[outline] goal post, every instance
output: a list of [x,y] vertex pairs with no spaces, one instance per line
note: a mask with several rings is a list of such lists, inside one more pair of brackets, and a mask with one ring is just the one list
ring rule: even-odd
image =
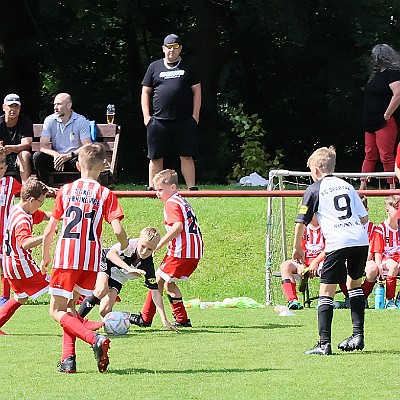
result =
[[[282,291],[280,279],[272,279],[272,272],[279,271],[280,265],[283,261],[291,257],[291,246],[293,242],[294,224],[294,220],[298,211],[300,200],[306,188],[313,182],[311,176],[310,172],[282,170],[271,170],[269,174],[269,182],[267,188],[271,193],[267,198],[266,232],[265,251],[266,260],[265,265],[265,282],[266,292],[265,304],[270,305],[285,301]],[[383,180],[395,176],[394,172],[360,173],[355,173],[337,172],[332,175],[343,178],[357,188],[360,182],[360,178],[371,179],[377,180],[379,189]],[[393,190],[378,190],[377,189],[360,191],[368,196],[384,196],[395,193]]]

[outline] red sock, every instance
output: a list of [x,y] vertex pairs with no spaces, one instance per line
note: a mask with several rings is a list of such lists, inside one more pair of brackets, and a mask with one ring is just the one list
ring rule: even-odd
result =
[[396,290],[397,277],[389,276],[389,274],[386,278],[386,298],[387,300],[391,300],[394,299]]
[[83,323],[77,318],[70,314],[66,313],[60,320],[60,324],[67,333],[72,336],[77,337],[86,342],[90,344],[94,344],[95,340],[95,333],[92,331],[84,327]]
[[185,322],[188,320],[188,316],[186,310],[184,306],[183,301],[178,301],[180,302],[175,302],[171,303],[171,305],[172,311],[177,322]]
[[339,286],[342,292],[346,298],[350,296],[348,294],[348,290],[346,284],[346,283],[340,283]]
[[62,342],[62,360],[64,360],[69,356],[74,356],[76,355],[75,351],[75,347],[76,337],[72,335],[70,335],[67,331],[63,329]]
[[364,295],[365,298],[369,298],[368,297],[371,293],[375,284],[375,282],[371,282],[366,279],[365,279],[361,287],[363,289]]
[[141,313],[143,321],[147,323],[152,321],[156,312],[156,307],[153,301],[152,296],[152,292],[153,291],[149,290],[148,291],[143,308]]
[[298,300],[296,289],[296,283],[289,280],[285,280],[283,281],[282,282],[282,287],[285,296],[288,301],[289,302],[293,300]]
[[9,300],[0,308],[0,327],[2,327],[12,316],[15,312],[22,304],[21,304],[14,299],[13,298]]
[[2,275],[2,292],[0,296],[0,297],[9,298],[10,298],[10,284],[7,278],[4,277],[4,275]]

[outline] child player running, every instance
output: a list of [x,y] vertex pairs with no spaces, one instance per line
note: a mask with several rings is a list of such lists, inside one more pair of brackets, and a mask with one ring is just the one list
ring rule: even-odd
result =
[[79,150],[77,166],[81,173],[81,178],[60,188],[57,195],[49,223],[44,232],[42,260],[41,265],[43,269],[51,262],[50,253],[50,245],[55,232],[58,220],[62,219],[62,227],[57,244],[53,264],[49,291],[51,295],[50,306],[50,313],[54,320],[60,324],[63,329],[62,355],[59,372],[72,373],[76,372],[76,362],[75,345],[76,337],[91,345],[95,355],[99,372],[105,372],[109,363],[108,352],[110,342],[109,338],[96,333],[86,327],[82,318],[76,314],[75,307],[76,300],[80,294],[87,296],[91,295],[95,285],[98,268],[101,257],[101,236],[103,219],[110,223],[122,249],[126,249],[128,245],[126,233],[122,227],[120,221],[123,217],[123,213],[116,197],[109,189],[102,186],[96,180],[104,169],[105,151],[104,147],[96,142],[82,146]]
[[[174,325],[178,327],[192,327],[191,322],[188,316],[182,300],[182,294],[176,283],[179,279],[184,280],[188,279],[197,267],[203,253],[203,242],[200,230],[194,211],[188,202],[178,194],[178,175],[174,170],[166,169],[155,175],[153,179],[153,185],[158,198],[164,203],[164,222],[167,232],[158,243],[154,251],[161,249],[164,245],[168,244],[167,253],[156,273],[159,290],[165,289],[175,318]],[[131,322],[140,326],[150,326],[156,310],[151,291],[149,291],[141,314],[131,314]]]
[[[3,243],[4,234],[11,208],[14,203],[14,196],[19,193],[21,189],[21,183],[12,176],[4,176],[7,169],[6,155],[3,148],[0,152],[0,244]],[[2,280],[1,284],[0,305],[1,307],[10,297],[10,285],[8,279],[3,275],[1,263],[3,252],[3,246],[0,245],[0,271]]]
[[320,340],[314,348],[305,352],[307,354],[332,355],[331,342],[331,331],[334,305],[333,301],[337,284],[344,283],[348,274],[347,284],[350,301],[351,315],[353,327],[353,335],[339,343],[338,348],[345,351],[362,350],[364,346],[364,312],[365,304],[363,292],[361,288],[361,282],[368,253],[368,237],[363,225],[367,221],[368,215],[357,193],[352,186],[345,181],[332,175],[334,171],[336,162],[336,150],[332,147],[323,147],[318,149],[309,157],[307,165],[310,169],[314,183],[308,187],[303,197],[301,206],[296,220],[293,256],[294,260],[304,261],[304,252],[301,246],[301,239],[305,229],[315,212],[326,241],[325,258],[322,268],[318,307],[318,323]]
[[[4,274],[14,292],[14,298],[8,300],[0,310],[0,328],[9,320],[19,307],[26,303],[29,297],[36,298],[48,291],[49,283],[45,270],[43,274],[32,257],[32,249],[42,243],[43,236],[33,236],[33,224],[38,224],[45,220],[49,220],[50,214],[39,209],[45,200],[48,189],[43,183],[34,178],[30,177],[23,184],[20,196],[20,202],[12,207],[5,232],[3,262]],[[0,335],[5,335],[4,331],[0,331]]]
[[[79,308],[79,314],[83,317],[87,315],[96,304],[100,304],[99,311],[103,318],[107,313],[111,312],[124,283],[131,280],[144,276],[144,284],[151,292],[153,301],[157,308],[164,326],[172,330],[178,329],[167,321],[162,297],[157,285],[152,254],[156,247],[161,237],[157,229],[153,227],[147,227],[142,229],[138,238],[129,239],[129,245],[133,252],[129,257],[123,254],[120,243],[114,245],[108,249],[103,249],[100,270],[97,276],[95,288],[92,295],[85,298]],[[128,313],[130,317],[133,315]]]

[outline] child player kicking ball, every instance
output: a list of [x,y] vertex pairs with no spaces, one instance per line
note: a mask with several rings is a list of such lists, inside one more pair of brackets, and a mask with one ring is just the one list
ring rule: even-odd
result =
[[128,245],[126,233],[122,227],[120,221],[124,215],[116,197],[109,189],[102,186],[96,180],[104,169],[105,151],[103,146],[97,143],[83,145],[79,150],[77,166],[81,173],[81,178],[60,188],[57,195],[51,217],[44,233],[42,259],[42,269],[51,263],[50,252],[50,245],[56,229],[57,222],[62,218],[62,227],[57,244],[53,264],[49,291],[51,295],[50,306],[50,313],[54,320],[60,324],[63,329],[63,340],[62,355],[59,371],[67,373],[76,373],[76,365],[75,342],[77,337],[92,346],[95,355],[99,372],[105,372],[109,363],[108,352],[110,344],[109,338],[98,334],[86,327],[82,318],[76,314],[75,307],[76,300],[80,294],[87,296],[92,294],[95,285],[98,268],[101,258],[101,236],[103,219],[110,223],[122,249],[126,249]]
[[[43,236],[33,236],[33,224],[38,224],[45,220],[49,220],[50,214],[39,209],[45,200],[48,189],[43,183],[34,178],[29,177],[25,182],[22,187],[20,195],[20,202],[12,207],[5,230],[3,261],[3,268],[4,274],[14,292],[14,298],[9,299],[0,310],[0,328],[9,320],[19,307],[26,303],[29,297],[36,298],[48,291],[49,283],[45,272],[44,275],[35,262],[32,256],[32,249],[42,243]],[[4,331],[0,331],[0,335],[5,335]]]
[[318,305],[318,323],[320,340],[314,348],[304,353],[311,354],[328,355],[332,354],[331,343],[331,330],[334,304],[333,300],[337,284],[344,283],[348,275],[347,285],[350,301],[351,315],[353,327],[353,335],[339,343],[338,348],[345,351],[362,350],[364,346],[364,313],[365,303],[361,282],[368,253],[368,237],[363,225],[367,222],[368,214],[357,193],[349,183],[332,175],[334,171],[336,162],[336,150],[332,147],[323,147],[318,149],[309,157],[307,165],[310,169],[314,183],[308,187],[303,197],[299,212],[296,220],[293,256],[293,260],[304,261],[304,251],[301,246],[301,241],[305,228],[311,221],[315,212],[326,242],[325,253],[325,259],[322,267]]
[[138,238],[129,239],[129,246],[132,250],[130,257],[123,254],[120,243],[115,244],[109,249],[103,249],[100,270],[97,276],[96,285],[92,295],[85,298],[82,303],[78,312],[83,317],[87,315],[97,303],[100,305],[99,313],[102,317],[111,312],[116,301],[117,297],[125,282],[144,276],[144,284],[151,292],[153,301],[157,308],[164,326],[172,330],[178,329],[167,321],[162,297],[157,285],[152,254],[156,247],[161,237],[157,229],[153,227],[147,227],[142,229]]
[[[174,170],[166,169],[155,175],[153,179],[153,185],[158,198],[164,203],[164,224],[167,232],[158,243],[154,251],[157,251],[168,243],[167,253],[156,273],[159,290],[166,290],[175,319],[172,324],[178,327],[192,327],[191,322],[188,316],[182,300],[182,294],[176,283],[179,279],[184,280],[188,279],[196,268],[203,254],[203,242],[200,230],[194,211],[188,202],[178,194],[178,175]],[[150,326],[156,311],[151,292],[149,291],[141,314],[131,314],[131,322],[139,326]]]

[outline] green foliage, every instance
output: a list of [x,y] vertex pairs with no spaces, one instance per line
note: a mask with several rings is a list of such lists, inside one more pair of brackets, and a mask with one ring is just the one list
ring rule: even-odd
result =
[[249,115],[244,111],[242,102],[236,108],[224,103],[220,108],[222,115],[227,118],[231,124],[231,131],[239,138],[242,143],[240,146],[241,152],[239,158],[233,165],[232,170],[227,179],[232,182],[236,182],[245,176],[255,172],[262,176],[268,176],[269,169],[274,169],[282,167],[278,160],[282,157],[282,150],[277,150],[273,159],[266,151],[262,142],[265,138],[267,133],[262,126],[262,119],[256,114]]

